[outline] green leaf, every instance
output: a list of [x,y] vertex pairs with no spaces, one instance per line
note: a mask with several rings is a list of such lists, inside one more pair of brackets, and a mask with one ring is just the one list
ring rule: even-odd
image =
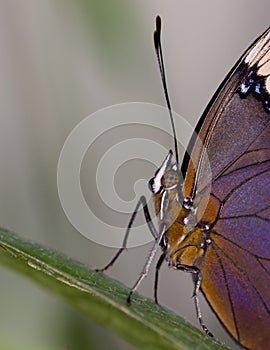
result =
[[10,231],[0,228],[0,263],[9,267],[29,277],[36,282],[57,294],[74,307],[102,325],[113,331],[140,349],[166,350],[183,349],[227,349],[225,347],[185,321],[179,316],[166,308],[157,306],[152,300],[135,293],[131,306],[126,305],[126,299],[129,289],[121,283],[110,278],[104,274],[95,272],[84,265],[55,251],[27,241]]

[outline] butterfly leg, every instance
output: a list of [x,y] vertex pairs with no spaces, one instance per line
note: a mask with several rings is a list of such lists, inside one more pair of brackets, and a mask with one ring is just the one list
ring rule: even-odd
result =
[[159,259],[156,265],[155,275],[154,290],[154,297],[155,303],[159,305],[157,295],[158,284],[159,274],[160,268],[165,259],[166,254],[164,253],[163,252]]
[[152,219],[150,215],[145,196],[141,196],[132,214],[129,222],[127,228],[123,241],[122,246],[108,264],[104,267],[100,269],[96,269],[97,272],[103,272],[113,265],[120,255],[126,248],[128,237],[134,221],[138,212],[140,206],[142,206],[143,207],[144,215],[146,221],[149,229],[154,238],[157,239],[158,235],[158,233],[152,222]]
[[154,243],[148,256],[142,271],[138,279],[130,291],[127,299],[127,303],[130,304],[132,295],[137,289],[142,280],[147,276],[150,267],[153,259],[159,247],[164,235],[166,231],[166,226],[164,223],[162,226],[161,224],[160,232]]
[[181,264],[177,264],[179,265],[176,265],[176,269],[179,270],[192,274],[194,278],[194,289],[192,297],[194,298],[194,300],[196,311],[197,317],[199,321],[201,327],[205,333],[211,337],[213,337],[213,335],[208,329],[206,325],[204,324],[200,308],[198,295],[202,279],[200,269],[194,266],[185,265]]

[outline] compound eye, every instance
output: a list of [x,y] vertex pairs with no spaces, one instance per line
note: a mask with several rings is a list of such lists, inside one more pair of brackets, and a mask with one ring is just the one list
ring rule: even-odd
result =
[[164,189],[168,189],[176,187],[179,183],[180,181],[180,177],[178,172],[174,170],[168,170],[162,177],[161,182],[162,186]]

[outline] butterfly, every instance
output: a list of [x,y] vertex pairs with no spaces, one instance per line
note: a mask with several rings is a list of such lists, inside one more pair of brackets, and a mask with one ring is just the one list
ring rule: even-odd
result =
[[173,130],[174,140],[174,152],[170,151],[155,175],[149,182],[159,222],[158,230],[153,225],[145,197],[141,197],[130,219],[122,247],[107,266],[100,271],[105,270],[113,264],[125,248],[129,234],[138,210],[142,206],[147,224],[154,238],[154,243],[140,276],[129,293],[127,301],[130,303],[132,295],[148,272],[159,246],[162,252],[156,266],[154,293],[156,303],[159,271],[164,260],[175,269],[189,273],[193,276],[194,286],[193,294],[197,315],[202,328],[211,335],[203,322],[199,305],[198,294],[201,291],[222,324],[231,336],[244,348],[256,350],[270,349],[270,28],[263,33],[244,54],[229,73],[212,98],[196,127],[180,167],[178,154],[176,133],[166,83],[161,42],[161,20],[159,15],[156,20],[156,29],[154,33],[154,41],[164,90]]

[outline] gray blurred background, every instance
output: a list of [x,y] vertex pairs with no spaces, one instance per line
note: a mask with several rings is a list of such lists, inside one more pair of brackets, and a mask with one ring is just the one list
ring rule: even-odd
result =
[[[0,90],[1,125],[0,132],[0,155],[1,165],[0,188],[0,225],[11,229],[25,237],[54,248],[93,267],[103,266],[116,251],[111,248],[106,248],[88,240],[76,231],[65,216],[58,197],[56,178],[57,163],[61,149],[68,135],[76,125],[88,115],[104,107],[123,102],[137,101],[165,104],[152,42],[155,15],[160,14],[163,20],[163,45],[169,89],[174,110],[183,116],[194,126],[212,95],[230,68],[250,44],[269,24],[270,2],[266,0],[255,2],[250,0],[224,1],[206,0],[202,2],[188,1],[134,1],[120,0],[111,2],[88,0],[25,0],[0,0]],[[135,349],[108,331],[86,319],[54,296],[22,277],[1,267],[0,302],[0,349],[48,349],[52,350],[99,349],[107,347],[111,349]],[[170,271],[164,266],[161,272],[159,294],[161,303],[171,308],[197,325],[193,302],[191,298],[192,286],[191,278],[183,273]],[[141,247],[129,249],[108,273],[128,285],[132,285],[150,248],[149,244]],[[95,208],[96,213],[102,207],[88,188],[95,187],[95,170],[91,161],[92,154],[85,157],[86,164],[82,169],[82,183],[86,198]],[[228,344],[232,343],[201,297],[204,321],[217,337]],[[134,178],[130,181],[121,182],[119,189],[124,199],[133,197]],[[140,286],[140,292],[151,297],[153,293],[153,272]],[[145,164],[143,176],[147,179],[152,176],[154,168]],[[129,180],[128,170],[124,169],[123,176]],[[127,216],[118,219],[127,222]],[[118,137],[111,135],[116,143]],[[118,220],[116,215],[112,220]]]

